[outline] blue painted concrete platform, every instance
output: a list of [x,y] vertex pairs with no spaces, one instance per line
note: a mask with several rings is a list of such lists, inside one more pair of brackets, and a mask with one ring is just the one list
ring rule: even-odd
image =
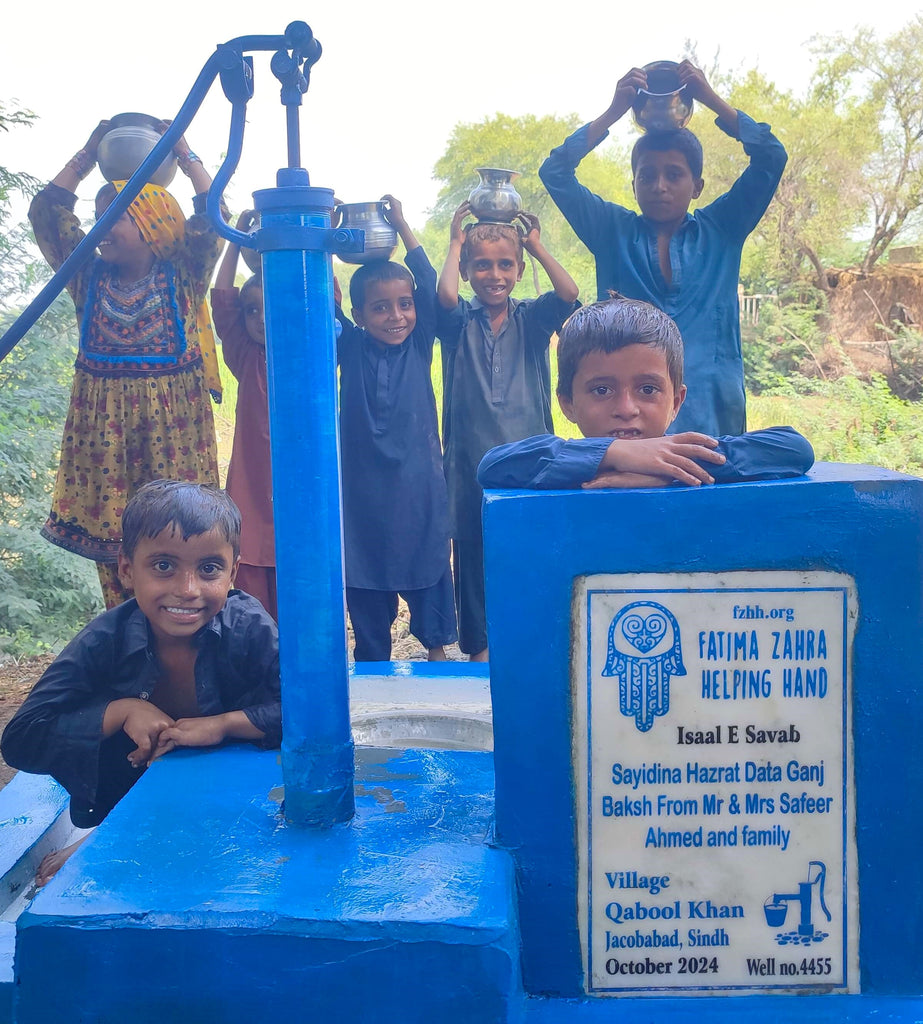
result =
[[[487,846],[493,807],[492,761],[489,753],[361,749],[357,752],[356,817],[352,823],[322,832],[291,828],[279,815],[281,772],[278,753],[234,747],[169,756],[155,766],[18,920],[14,1019],[21,1024],[73,1018],[118,1022],[208,1021],[247,1022],[285,1018],[355,1021],[517,1020],[522,1004],[512,864],[507,854]],[[48,964],[56,965],[51,985]]]

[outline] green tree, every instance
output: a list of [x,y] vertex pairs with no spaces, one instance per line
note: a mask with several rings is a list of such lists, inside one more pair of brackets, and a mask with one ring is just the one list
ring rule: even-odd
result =
[[[742,75],[723,78],[721,91],[732,105],[769,124],[788,151],[788,164],[770,207],[748,240],[742,262],[742,277],[751,291],[772,291],[805,280],[827,292],[826,268],[833,253],[842,251],[852,232],[865,216],[865,196],[862,189],[862,164],[871,149],[870,130],[873,115],[870,106],[844,97],[834,106],[816,84],[802,97],[778,89],[759,72],[752,70]],[[709,121],[697,121],[693,125],[705,148],[705,189],[699,203],[706,204],[730,188],[747,163],[738,141],[728,137]]]
[[[68,296],[62,295],[0,366],[0,653],[27,654],[59,646],[71,637],[99,608],[98,584],[93,563],[45,542],[38,533],[48,511],[68,398],[76,340],[73,306]],[[48,278],[46,267],[34,259],[27,226],[10,226],[10,200],[15,191],[28,195],[38,184],[33,177],[0,166],[0,334],[12,324],[23,298],[36,282]],[[0,129],[30,124],[33,115],[0,105]]]
[[815,50],[822,58],[816,76],[818,96],[838,104],[856,98],[870,106],[875,115],[867,125],[872,148],[864,161],[862,187],[867,201],[872,233],[862,260],[861,269],[868,273],[923,204],[923,91],[920,87],[920,55],[923,50],[923,15],[918,15],[899,31],[881,40],[871,28],[860,28],[851,38],[840,34],[815,41]]

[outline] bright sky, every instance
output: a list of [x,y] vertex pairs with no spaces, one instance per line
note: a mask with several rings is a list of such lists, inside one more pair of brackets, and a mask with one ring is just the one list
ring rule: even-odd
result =
[[[83,143],[98,120],[131,109],[172,118],[216,44],[246,34],[281,34],[290,20],[307,20],[323,47],[302,111],[302,159],[316,185],[332,187],[343,202],[369,201],[388,191],[401,198],[410,223],[421,227],[438,191],[431,172],[456,122],[476,122],[495,113],[577,114],[588,121],[606,107],[618,78],[630,67],[658,59],[678,59],[688,38],[706,65],[716,57],[725,69],[756,65],[780,87],[801,90],[810,75],[813,60],[806,43],[816,33],[846,32],[871,21],[882,36],[907,23],[918,10],[917,0],[892,0],[874,5],[856,0],[776,0],[771,5],[715,0],[661,0],[656,4],[600,4],[599,0],[537,1],[512,5],[465,3],[451,6],[427,0],[329,0],[299,5],[279,0],[204,4],[181,0],[104,5],[50,0],[34,4],[18,0],[5,8],[0,44],[0,99],[16,99],[41,117],[36,125],[0,136],[0,164],[48,180]],[[249,205],[252,190],[274,185],[275,170],[285,163],[284,113],[267,54],[257,57],[255,98],[251,101],[244,157],[228,196],[233,210]],[[186,136],[210,170],[216,169],[227,142],[230,108],[217,82]],[[90,199],[102,178],[85,181],[80,197]]]

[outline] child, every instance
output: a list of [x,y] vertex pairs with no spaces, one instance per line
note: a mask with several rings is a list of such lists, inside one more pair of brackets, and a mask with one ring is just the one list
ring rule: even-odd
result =
[[662,487],[678,484],[694,485],[800,476],[813,465],[813,452],[807,440],[789,427],[776,427],[736,436],[714,438],[693,431],[664,436],[685,400],[682,339],[674,322],[661,311],[644,302],[617,297],[579,309],[563,327],[558,346],[558,398],[565,416],[579,427],[585,439],[567,441],[547,434],[494,448],[481,462],[477,477],[484,488],[526,488],[549,489],[620,487]]
[[[180,167],[195,187],[197,215],[187,222],[174,198],[159,186],[147,185],[99,245],[99,254],[68,282],[80,329],[79,347],[51,512],[42,532],[46,540],[96,561],[106,605],[111,608],[129,596],[121,586],[116,566],[121,536],[121,515],[126,503],[141,484],[168,473],[178,479],[218,484],[217,451],[209,390],[221,397],[214,343],[204,298],[223,243],[211,229],[204,214],[205,195],[212,180],[183,138],[174,147]],[[84,146],[33,200],[29,215],[40,250],[56,270],[84,237],[74,212],[76,186],[95,167],[97,146],[109,125],[103,120]],[[96,196],[96,215],[101,217],[125,182],[105,185]]]
[[[277,619],[277,606],[265,338],[262,280],[259,274],[250,277],[238,292],[234,285],[240,247],[233,243],[228,246],[211,293],[212,310],[225,361],[238,382],[238,392],[233,447],[226,483],[228,493],[240,508],[242,519],[240,561],[237,578],[239,588],[260,600],[273,619]],[[238,217],[237,228],[246,233],[254,225],[255,213],[247,209]]]
[[[70,813],[75,826],[87,828],[98,824],[154,760],[176,747],[214,746],[229,738],[251,740],[266,748],[280,745],[281,713],[277,634],[273,621],[256,600],[232,588],[237,570],[240,524],[239,511],[224,491],[204,484],[160,480],[140,488],[124,510],[118,568],[123,585],[134,592],[134,598],[98,616],[72,640],[42,676],[3,733],[0,749],[7,763],[23,771],[52,775],[71,794]],[[73,849],[49,855],[36,878],[43,885]]]
[[745,430],[745,401],[737,293],[741,252],[746,236],[754,229],[772,199],[786,162],[786,152],[767,124],[757,124],[745,114],[732,108],[714,92],[701,71],[684,60],[677,73],[691,96],[716,113],[718,127],[742,143],[751,163],[728,192],[690,216],[688,206],[703,190],[701,144],[689,130],[649,132],[639,138],[632,152],[633,189],[642,216],[600,198],[578,182],[574,171],[581,160],[608,135],[608,128],[630,109],[638,90],[647,87],[646,72],[635,67],[619,81],[611,105],[601,116],[572,135],[546,159],[539,173],[552,198],[596,260],[598,297],[603,300],[611,290],[655,304],[676,320],[684,339],[690,396],[672,429],[695,430],[713,434],[739,434]]
[[[475,661],[487,661],[488,655],[484,595],[481,489],[475,476],[479,460],[493,446],[551,429],[549,341],[575,306],[578,290],[573,280],[541,244],[539,219],[528,212],[519,215],[525,234],[515,225],[480,223],[462,226],[471,209],[466,201],[458,208],[452,221],[450,246],[438,286],[444,386],[443,433],[453,541],[453,557],[461,650]],[[554,290],[531,300],[517,301],[510,296],[524,270],[523,248],[541,264],[551,281]],[[459,298],[459,275],[471,285],[475,298],[470,302]]]
[[447,503],[431,369],[435,329],[435,272],[404,218],[400,202],[386,194],[387,216],[405,244],[407,268],[387,260],[359,266],[349,283],[354,325],[339,314],[344,326],[337,345],[341,384],[340,425],[347,605],[356,640],[354,654],[357,661],[389,661],[391,654],[390,628],[396,616],[399,593],[410,607],[410,630],[428,650],[429,660],[445,660],[444,646],[457,640],[449,556]]

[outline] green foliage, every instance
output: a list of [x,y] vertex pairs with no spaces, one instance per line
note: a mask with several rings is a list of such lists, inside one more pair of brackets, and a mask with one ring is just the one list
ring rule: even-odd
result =
[[881,40],[871,28],[860,28],[851,37],[840,34],[815,41],[815,52],[822,58],[815,76],[815,95],[818,102],[840,106],[850,102],[867,110],[865,125],[869,145],[855,153],[856,164],[861,162],[861,187],[874,228],[861,264],[863,272],[868,272],[923,203],[923,93],[920,88],[920,54],[923,49],[923,15],[918,15],[894,34]]
[[822,375],[818,360],[819,351],[829,342],[821,326],[822,300],[819,295],[809,296],[786,294],[776,299],[764,299],[759,307],[758,323],[754,324],[742,324],[741,336],[745,378],[748,389],[756,394],[784,387],[786,378],[811,367]]
[[[0,363],[0,654],[27,655],[62,647],[100,608],[99,587],[94,564],[44,541],[38,533],[48,513],[68,399],[76,337],[72,302],[63,294],[9,357]],[[48,274],[43,266],[34,262],[28,247],[28,228],[20,226],[10,229],[8,203],[13,190],[29,194],[37,184],[30,176],[0,169],[0,334],[12,324],[24,293]],[[31,122],[33,114],[0,105],[0,129]]]
[[918,401],[923,397],[923,335],[916,329],[896,322],[885,328],[890,336],[889,353],[891,371],[888,375],[888,383],[893,392],[900,398]]
[[850,376],[828,381],[793,376],[773,392],[750,398],[748,405],[748,428],[753,429],[779,424],[789,424],[803,433],[813,443],[817,460],[875,465],[901,472],[923,475],[923,408],[920,403],[910,403],[894,396],[886,380],[878,375],[869,382]]
[[[67,409],[74,351],[73,308],[65,295],[11,354],[0,365],[0,652],[22,655],[57,648],[72,637],[100,608],[99,586],[93,563],[48,543],[38,535],[50,507],[50,496],[58,460],[62,426]],[[6,329],[15,317],[9,314],[0,319],[0,328]]]

